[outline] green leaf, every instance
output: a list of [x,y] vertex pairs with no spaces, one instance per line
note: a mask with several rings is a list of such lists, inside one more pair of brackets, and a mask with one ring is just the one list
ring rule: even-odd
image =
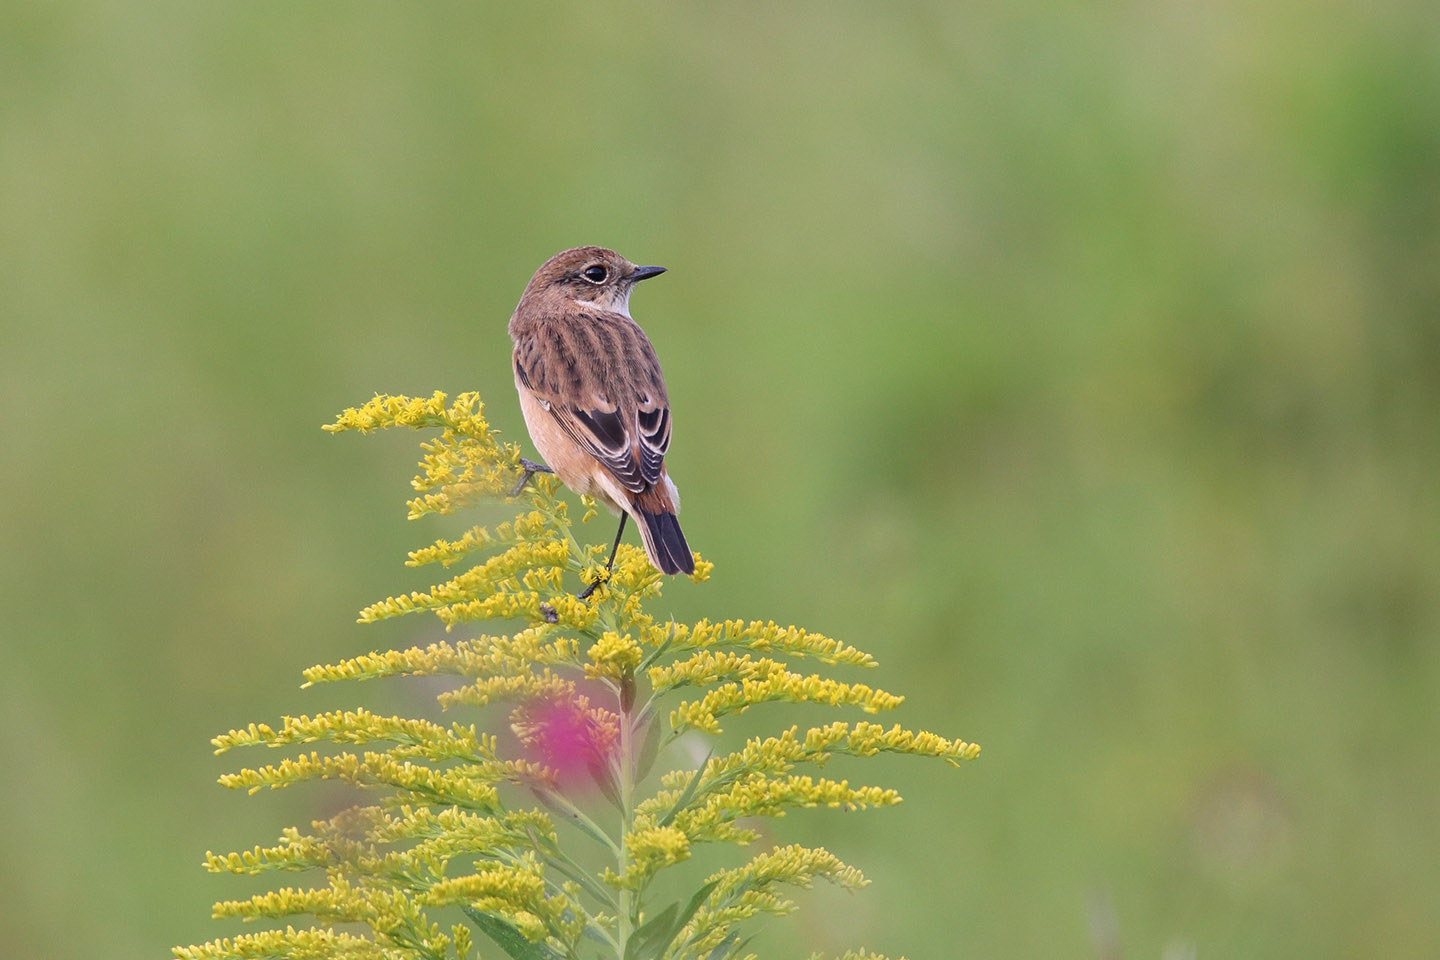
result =
[[547,836],[543,836],[532,826],[526,825],[524,830],[533,848],[544,856],[550,856],[559,850],[558,845]]
[[678,903],[672,903],[666,909],[650,919],[639,928],[628,942],[623,960],[650,960],[658,954],[652,948],[668,944],[672,921],[678,909]]
[[581,936],[605,947],[613,949],[613,941],[608,939],[594,927],[587,923]]
[[587,765],[587,769],[593,781],[600,790],[603,796],[613,804],[617,810],[624,810],[613,765],[597,759],[592,759]]
[[635,775],[636,782],[642,781],[649,773],[657,757],[661,738],[661,724],[658,714],[646,708],[650,715],[650,720],[647,727],[637,761]]
[[713,757],[714,751],[713,745],[682,793],[670,810],[658,823],[659,826],[668,826],[674,818],[692,799],[698,787],[709,761]]
[[691,919],[718,884],[719,880],[714,880],[707,883],[698,890],[677,918],[674,931],[671,936],[672,940]]
[[603,845],[615,849],[615,842],[607,835],[602,832],[591,822],[559,803],[544,790],[534,790],[533,793],[547,808],[578,828],[585,834]]
[[739,932],[732,932],[711,951],[706,960],[723,960],[734,955],[738,948]]
[[463,912],[469,917],[473,924],[492,940],[514,960],[561,960],[561,957],[542,942],[531,942],[510,923],[492,914],[478,911],[469,906],[462,906]]

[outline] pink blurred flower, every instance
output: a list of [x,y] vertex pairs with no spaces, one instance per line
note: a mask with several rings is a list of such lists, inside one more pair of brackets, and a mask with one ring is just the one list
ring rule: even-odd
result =
[[618,719],[612,712],[590,706],[588,698],[577,695],[573,697],[533,701],[518,708],[512,716],[512,729],[525,748],[527,758],[550,769],[562,789],[575,789],[607,775],[610,756],[618,737]]

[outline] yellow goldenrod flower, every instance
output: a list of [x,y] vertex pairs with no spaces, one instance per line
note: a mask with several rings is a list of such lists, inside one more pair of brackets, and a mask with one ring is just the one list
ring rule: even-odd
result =
[[776,888],[783,885],[809,887],[819,878],[849,889],[857,889],[869,884],[862,874],[823,849],[789,845],[760,854],[745,865],[713,874],[708,880],[714,887],[680,936],[686,941],[693,941],[700,952],[711,949],[721,943],[734,925],[762,913],[782,915],[794,909],[793,902],[783,897]]
[[[284,930],[271,930],[212,941],[202,945],[175,949],[174,956],[179,960],[227,960],[231,958],[293,958],[297,960],[320,960],[324,958],[345,958],[349,960],[392,960],[399,955],[370,939],[328,929],[300,929],[288,927]],[[465,951],[469,948],[468,930],[466,930]]]
[[650,817],[638,817],[627,833],[627,852],[630,859],[623,873],[619,874],[607,870],[603,879],[612,886],[638,890],[659,870],[690,858],[690,839],[684,831],[674,826],[657,826]]
[[586,667],[587,674],[592,677],[606,677],[617,679],[633,672],[643,659],[644,652],[638,643],[628,633],[622,636],[614,631],[607,631],[589,648],[588,655],[592,663]]
[[691,728],[714,734],[721,732],[719,718],[729,714],[742,713],[755,704],[777,701],[799,703],[808,702],[834,706],[846,705],[857,706],[869,714],[895,708],[904,698],[861,684],[848,684],[815,675],[802,675],[783,670],[777,670],[753,677],[742,677],[739,682],[727,682],[713,689],[698,700],[681,702],[670,714],[671,724],[675,729]]
[[[810,703],[874,714],[899,707],[903,698],[843,676],[847,671],[877,667],[869,654],[833,638],[771,621],[728,619],[681,623],[653,614],[667,581],[633,544],[621,544],[605,582],[584,602],[574,595],[580,584],[603,576],[608,543],[582,544],[556,479],[524,473],[520,449],[489,426],[477,394],[420,398],[380,395],[339,415],[329,432],[414,428],[433,431],[423,443],[409,516],[450,515],[478,502],[511,502],[515,519],[435,540],[408,553],[408,568],[439,564],[447,579],[407,587],[359,612],[362,624],[428,612],[455,634],[481,623],[485,632],[399,649],[370,652],[303,670],[304,685],[394,677],[441,678],[429,692],[459,719],[448,724],[352,709],[293,716],[231,730],[212,741],[217,753],[260,746],[281,753],[276,762],[225,774],[222,785],[254,792],[318,780],[341,781],[373,801],[283,832],[272,845],[204,856],[211,873],[299,875],[308,882],[215,904],[214,916],[275,923],[277,927],[174,950],[178,960],[323,957],[395,960],[470,960],[477,929],[512,957],[575,960],[582,955],[661,960],[744,960],[741,940],[748,920],[795,909],[784,891],[823,880],[857,890],[865,877],[823,849],[788,845],[762,851],[737,867],[712,873],[702,888],[668,905],[653,892],[657,875],[701,854],[700,844],[749,844],[760,838],[751,821],[805,807],[855,811],[900,803],[896,789],[816,775],[835,756],[865,759],[885,752],[931,758],[956,766],[979,755],[978,745],[851,716],[718,748],[704,762],[646,778],[662,747],[681,735],[718,735],[725,718],[771,702]],[[696,555],[693,583],[707,581],[714,565]],[[582,524],[595,515],[595,501],[582,497]],[[838,960],[885,960],[861,950]]]

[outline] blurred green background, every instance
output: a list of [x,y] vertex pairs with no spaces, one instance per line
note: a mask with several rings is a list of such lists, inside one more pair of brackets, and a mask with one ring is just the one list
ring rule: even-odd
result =
[[522,436],[504,323],[534,267],[562,247],[595,242],[671,269],[633,300],[665,363],[678,425],[671,458],[691,543],[719,566],[710,586],[671,585],[664,606],[678,617],[754,616],[804,624],[875,652],[878,684],[910,696],[896,719],[981,742],[985,756],[958,772],[918,762],[882,766],[908,802],[884,813],[792,815],[776,835],[829,846],[876,881],[855,898],[821,890],[756,943],[767,958],[859,945],[919,957],[1435,957],[1440,949],[1440,196],[1440,22],[1431,3],[1222,3],[575,4],[6,4],[0,7],[0,737],[0,955],[142,958],[233,930],[208,918],[212,899],[241,895],[244,881],[201,873],[204,850],[245,848],[317,813],[316,790],[249,798],[219,789],[207,738],[236,724],[399,696],[381,686],[299,691],[303,666],[434,636],[425,622],[355,626],[360,605],[431,581],[401,565],[405,550],[467,525],[404,521],[415,436],[329,439],[317,427],[375,392],[483,391],[498,426]]

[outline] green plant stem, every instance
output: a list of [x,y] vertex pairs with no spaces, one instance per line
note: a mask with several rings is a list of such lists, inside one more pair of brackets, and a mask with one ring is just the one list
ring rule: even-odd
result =
[[[628,857],[627,844],[628,832],[633,813],[634,777],[635,773],[632,716],[625,708],[622,692],[617,692],[617,703],[620,708],[619,783],[621,826],[620,842],[617,863],[617,872],[623,876],[626,870]],[[619,893],[619,908],[617,912],[617,953],[619,960],[623,960],[634,925],[635,914],[638,908],[637,895],[627,888],[622,887]]]

